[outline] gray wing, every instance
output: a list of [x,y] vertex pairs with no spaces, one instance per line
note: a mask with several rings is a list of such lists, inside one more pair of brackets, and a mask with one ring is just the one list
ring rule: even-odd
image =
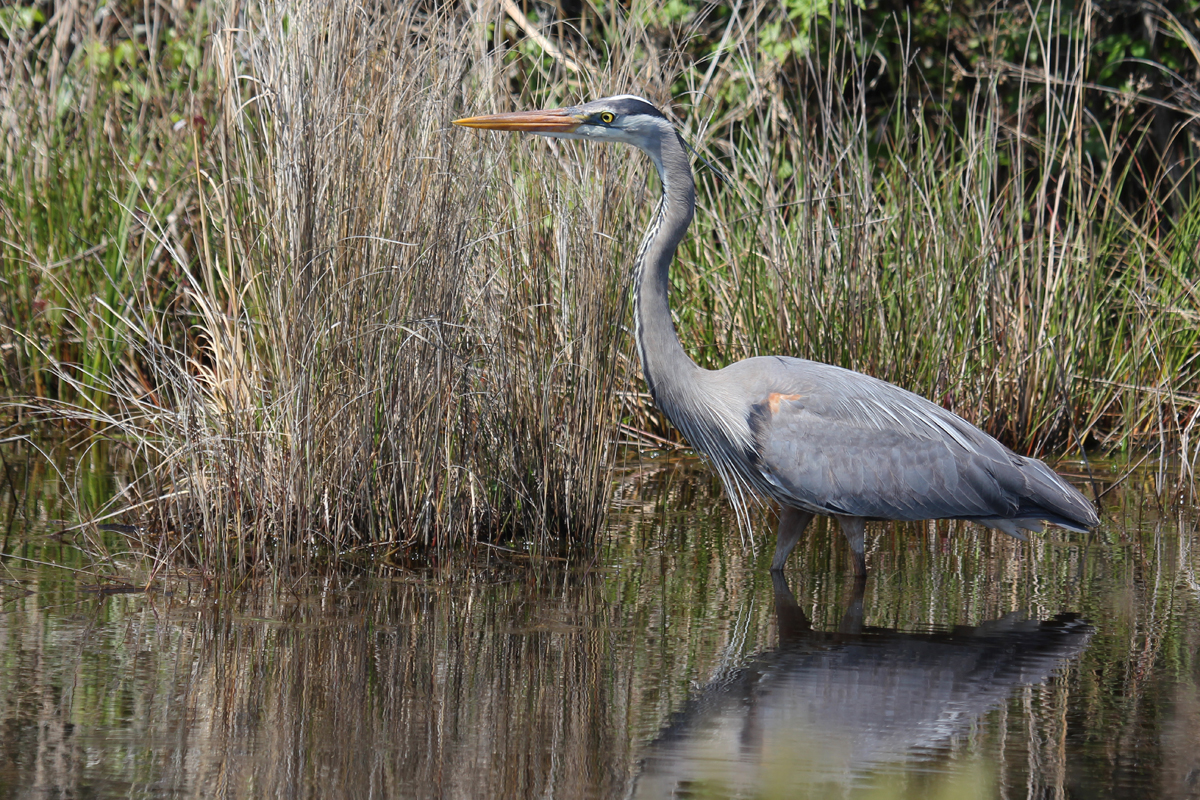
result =
[[801,507],[818,513],[900,520],[951,518],[980,519],[1040,519],[1078,529],[1094,526],[1098,521],[1090,503],[1038,460],[1021,457],[958,416],[896,386],[848,370],[797,359],[774,358],[771,383],[782,390],[767,393],[752,402],[749,417],[760,470],[764,478]]

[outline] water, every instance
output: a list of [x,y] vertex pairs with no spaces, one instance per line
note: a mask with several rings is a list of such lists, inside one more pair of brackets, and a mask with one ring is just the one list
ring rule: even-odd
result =
[[[837,529],[818,524],[793,556],[785,581],[771,579],[769,520],[760,519],[760,540],[744,544],[710,479],[692,463],[662,461],[628,472],[619,488],[617,517],[602,549],[576,564],[515,558],[496,550],[484,565],[446,564],[436,570],[249,585],[220,595],[189,576],[162,576],[152,592],[114,592],[94,575],[18,560],[14,556],[90,569],[79,548],[120,545],[46,537],[59,506],[50,488],[15,507],[10,491],[0,584],[0,798],[103,797],[843,797],[901,798],[1200,797],[1200,534],[1191,508],[1159,508],[1137,476],[1107,498],[1100,532],[1086,536],[1055,530],[1024,545],[965,524],[874,526],[868,558],[873,575],[860,593]],[[93,489],[77,480],[75,491],[119,491],[110,476]]]

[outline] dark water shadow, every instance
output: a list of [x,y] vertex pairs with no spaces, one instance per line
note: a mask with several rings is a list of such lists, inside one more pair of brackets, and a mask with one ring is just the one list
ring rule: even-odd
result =
[[647,798],[718,795],[757,796],[806,787],[828,790],[864,788],[876,771],[919,761],[936,762],[956,736],[972,727],[986,712],[1006,702],[1018,688],[1043,683],[1086,649],[1095,629],[1072,613],[1038,622],[1015,613],[971,627],[915,634],[863,625],[864,583],[857,583],[837,631],[815,631],[781,573],[773,573],[779,644],[741,667],[703,687],[673,719],[647,751],[632,797]]

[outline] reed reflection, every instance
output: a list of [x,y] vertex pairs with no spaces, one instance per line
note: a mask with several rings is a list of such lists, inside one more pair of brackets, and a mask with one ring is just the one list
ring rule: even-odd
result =
[[773,574],[779,644],[742,667],[716,679],[695,695],[654,743],[644,758],[634,797],[676,797],[701,789],[740,796],[757,796],[808,785],[859,787],[878,771],[923,762],[931,766],[955,738],[991,709],[1003,704],[1018,687],[1040,684],[1086,648],[1094,629],[1075,615],[1064,614],[1039,622],[1015,613],[975,626],[914,634],[863,625],[863,582],[858,582],[837,631],[815,631],[781,573]]

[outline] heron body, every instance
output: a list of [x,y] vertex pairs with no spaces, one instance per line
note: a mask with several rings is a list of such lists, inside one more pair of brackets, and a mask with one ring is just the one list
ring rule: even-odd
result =
[[655,402],[694,447],[706,455],[722,479],[742,525],[748,524],[747,501],[756,494],[779,503],[781,512],[772,570],[780,570],[814,514],[836,516],[852,549],[856,575],[866,575],[864,522],[874,520],[969,519],[1023,539],[1022,530],[1040,531],[1044,521],[1081,532],[1099,524],[1092,504],[1039,460],[1019,456],[960,417],[908,391],[866,375],[830,365],[784,356],[754,357],[714,371],[701,368],[685,353],[676,333],[668,301],[669,266],[694,214],[695,189],[685,144],[660,111],[643,99],[625,94],[563,109],[480,116],[455,121],[466,127],[527,132],[551,137],[623,142],[640,148],[650,156],[662,180],[663,194],[635,258],[633,272],[635,337],[644,375]]

